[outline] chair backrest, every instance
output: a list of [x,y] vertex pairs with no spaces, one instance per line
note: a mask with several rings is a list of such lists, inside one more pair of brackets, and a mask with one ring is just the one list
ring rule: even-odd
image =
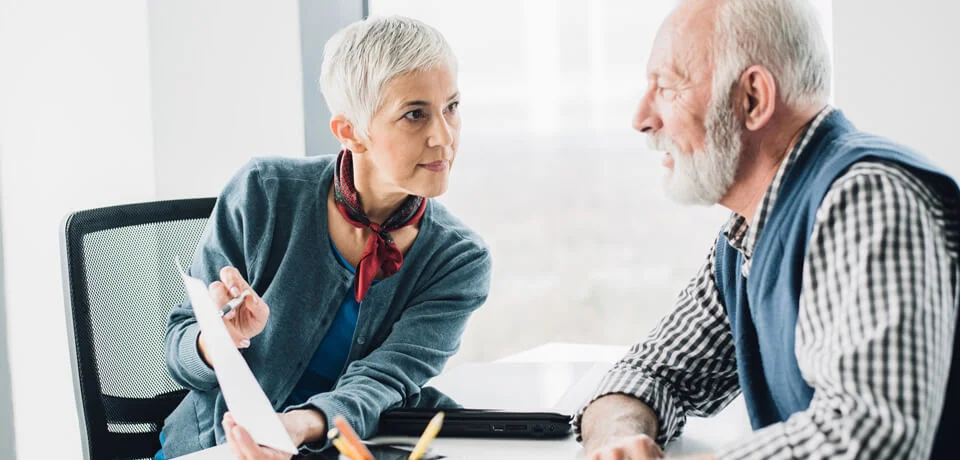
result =
[[151,202],[80,211],[67,216],[64,222],[61,249],[67,322],[71,345],[71,360],[85,460],[152,458],[160,446],[158,437],[163,421],[187,393],[169,377],[162,347],[167,316],[172,307],[184,299],[185,294],[173,261],[176,255],[186,264],[190,262],[216,199],[197,199]]

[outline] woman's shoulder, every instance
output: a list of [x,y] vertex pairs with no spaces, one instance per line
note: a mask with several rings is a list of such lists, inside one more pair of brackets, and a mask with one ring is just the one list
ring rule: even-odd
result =
[[424,219],[429,221],[432,237],[438,239],[441,247],[455,248],[456,251],[460,251],[472,249],[484,254],[489,252],[487,245],[481,236],[450,211],[437,200],[430,200],[428,212],[424,215]]
[[284,157],[276,156],[254,157],[241,169],[241,173],[256,174],[260,180],[298,181],[321,182],[329,179],[325,173],[333,168],[337,157],[333,155],[325,155],[323,156],[301,157]]

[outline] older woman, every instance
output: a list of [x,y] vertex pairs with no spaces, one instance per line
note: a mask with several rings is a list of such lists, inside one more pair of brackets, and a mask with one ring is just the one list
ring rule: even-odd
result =
[[[325,447],[328,422],[341,413],[363,437],[373,434],[381,411],[418,400],[421,387],[457,351],[467,319],[487,298],[491,267],[489,252],[480,238],[433,199],[445,192],[458,147],[460,124],[456,61],[446,41],[435,29],[412,19],[393,17],[359,21],[340,31],[326,44],[320,86],[333,115],[329,126],[344,148],[334,157],[253,159],[223,189],[190,269],[191,275],[208,281],[210,294],[221,305],[249,289],[252,293],[223,320],[294,441],[308,449]],[[171,311],[165,343],[168,365],[173,378],[191,391],[166,421],[162,434],[163,454],[170,458],[226,442],[242,457],[279,456],[278,452],[253,445],[244,430],[223,417],[227,409],[190,304],[183,303]]]

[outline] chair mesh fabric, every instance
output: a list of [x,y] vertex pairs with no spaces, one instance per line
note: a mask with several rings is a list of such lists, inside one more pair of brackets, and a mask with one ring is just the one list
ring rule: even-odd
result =
[[[215,200],[187,200],[189,211],[173,202],[146,203],[74,213],[67,225],[68,264],[70,271],[71,309],[74,325],[78,364],[91,459],[150,458],[159,446],[158,435],[164,419],[186,394],[185,390],[171,379],[167,370],[163,348],[167,317],[171,308],[184,300],[185,294],[174,261],[177,256],[185,266],[189,265]],[[71,225],[72,218],[83,222]]]

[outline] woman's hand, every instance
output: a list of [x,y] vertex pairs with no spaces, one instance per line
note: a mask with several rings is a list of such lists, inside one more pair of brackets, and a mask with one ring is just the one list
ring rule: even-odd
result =
[[239,460],[289,460],[293,455],[285,453],[272,448],[261,446],[256,443],[245,429],[237,424],[229,413],[224,414],[223,422],[223,426],[226,436],[228,447],[232,454]]
[[[247,348],[250,344],[250,339],[262,332],[265,327],[269,314],[269,307],[248,284],[236,268],[227,266],[220,271],[220,280],[210,284],[208,288],[209,293],[215,304],[219,308],[223,306],[230,300],[239,296],[245,291],[249,291],[243,302],[223,317],[224,322],[231,337],[238,348]],[[198,340],[198,346],[201,356],[212,368],[213,364],[205,351],[204,335],[200,333]]]
[[299,409],[283,413],[278,414],[281,421],[295,445],[299,446],[306,443],[324,439],[327,431],[326,426],[326,420],[323,414],[317,410],[309,409]]

